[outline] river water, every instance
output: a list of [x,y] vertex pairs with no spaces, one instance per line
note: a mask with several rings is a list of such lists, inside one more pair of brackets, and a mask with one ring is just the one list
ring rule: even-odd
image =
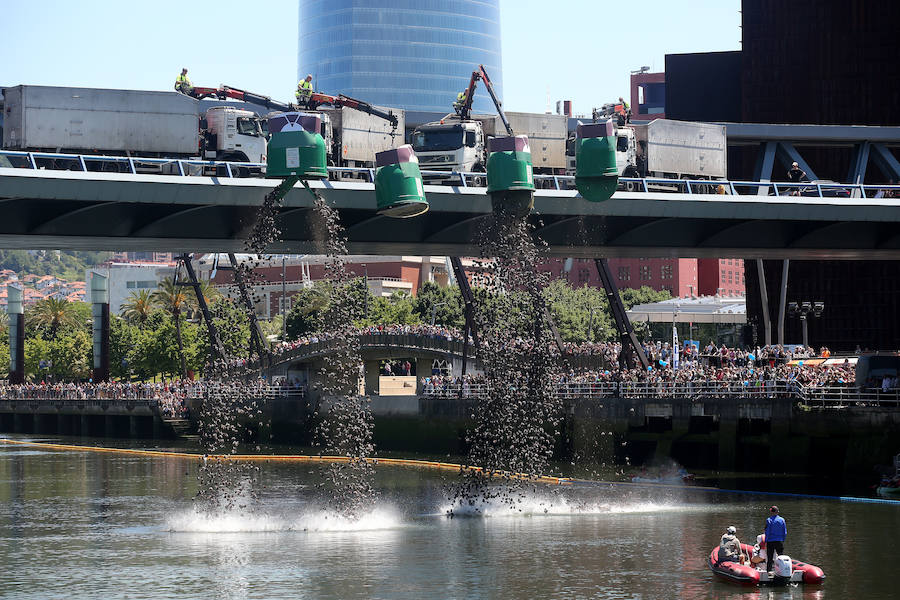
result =
[[[459,475],[399,467],[377,467],[375,480],[381,498],[361,521],[351,523],[324,512],[316,491],[320,470],[309,464],[262,464],[253,509],[211,519],[194,513],[192,498],[198,489],[196,460],[50,450],[0,444],[0,598],[409,598],[817,598],[896,598],[893,543],[900,529],[900,506],[696,491],[600,485],[580,488],[536,486],[513,511],[504,506],[482,506],[478,517],[457,509],[455,518],[447,518],[446,490]],[[747,590],[713,579],[704,560],[726,526],[734,523],[743,542],[759,533],[771,503],[778,502],[790,528],[785,552],[822,567],[828,576],[823,586]]]

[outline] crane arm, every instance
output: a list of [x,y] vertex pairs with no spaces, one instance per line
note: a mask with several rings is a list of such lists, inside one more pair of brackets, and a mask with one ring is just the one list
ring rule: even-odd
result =
[[[509,136],[513,136],[514,134],[513,130],[506,117],[502,108],[502,104],[495,92],[491,81],[485,70],[483,65],[479,65],[478,70],[473,73],[473,81],[476,75],[482,79],[487,90],[496,108],[498,114]],[[471,104],[471,100],[469,100],[470,106]],[[474,91],[473,93],[469,95],[474,95]]]
[[393,127],[397,127],[399,123],[398,117],[392,112],[379,109],[364,101],[356,99],[343,95],[334,96],[322,93],[316,92],[310,96],[309,105],[312,109],[323,104],[331,105],[337,107],[345,107],[360,111],[382,119],[389,122]]
[[219,88],[217,96],[221,99],[231,98],[237,100],[243,101],[264,107],[272,110],[289,111],[293,108],[288,104],[274,100],[270,97],[224,85]]

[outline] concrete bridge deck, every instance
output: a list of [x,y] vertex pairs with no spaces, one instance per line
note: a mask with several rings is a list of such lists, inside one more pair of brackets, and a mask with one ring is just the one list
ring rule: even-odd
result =
[[[846,197],[813,197],[784,195],[672,193],[657,191],[617,192],[608,202],[587,203],[575,190],[538,190],[532,217],[536,233],[549,244],[550,255],[568,257],[624,256],[635,257],[847,258],[900,259],[900,198]],[[5,217],[0,224],[0,248],[145,250],[163,247],[177,251],[240,250],[254,208],[276,184],[271,180],[0,168],[0,201]],[[375,215],[374,184],[324,181],[312,183],[339,211],[349,239],[349,252],[358,254],[479,255],[478,234],[490,216],[491,204],[483,188],[425,186],[431,210],[416,218],[399,220]],[[315,253],[310,221],[312,199],[300,186],[288,193],[280,216],[284,241],[270,248],[274,252]]]

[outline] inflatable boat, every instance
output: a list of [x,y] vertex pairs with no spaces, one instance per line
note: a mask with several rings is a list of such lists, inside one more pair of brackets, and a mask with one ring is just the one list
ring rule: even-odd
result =
[[[785,584],[791,582],[809,584],[819,584],[823,582],[825,575],[821,568],[799,561],[790,559],[790,570],[785,561],[780,566],[776,560],[775,574],[770,576],[769,572],[758,570],[749,564],[741,564],[737,562],[728,561],[718,562],[719,547],[717,546],[712,549],[708,558],[708,567],[720,579],[741,585],[751,585]],[[751,555],[753,547],[742,543],[742,549],[747,556]]]

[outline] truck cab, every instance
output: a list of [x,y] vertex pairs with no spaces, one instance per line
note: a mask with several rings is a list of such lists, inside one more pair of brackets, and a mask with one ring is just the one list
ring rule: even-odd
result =
[[411,142],[419,161],[422,170],[456,171],[469,172],[483,171],[485,167],[485,139],[482,123],[477,120],[464,120],[446,118],[442,121],[424,124],[414,129]]
[[266,138],[260,117],[255,112],[224,106],[209,108],[206,113],[206,127],[201,133],[201,147],[203,157],[208,159],[258,163],[263,163],[266,159]]
[[[637,166],[638,158],[638,150],[634,130],[628,126],[615,128],[616,158],[617,173],[623,177],[641,177],[640,172]],[[575,142],[575,135],[574,131],[569,134],[566,145],[566,175],[574,176],[576,171]]]

